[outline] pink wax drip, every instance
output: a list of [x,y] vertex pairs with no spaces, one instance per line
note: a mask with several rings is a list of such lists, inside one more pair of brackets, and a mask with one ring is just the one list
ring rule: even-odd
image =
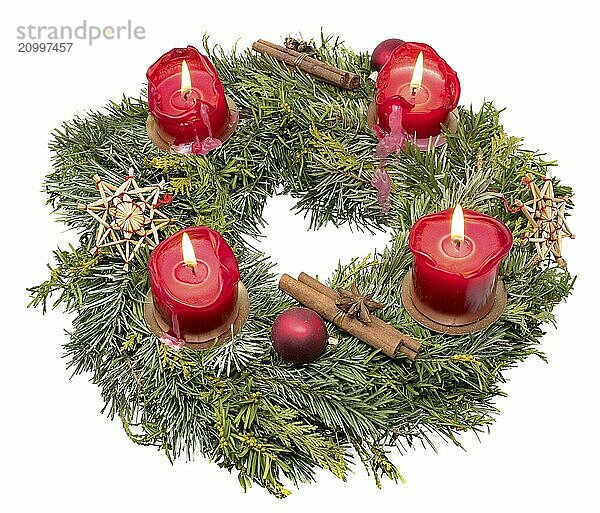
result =
[[376,196],[378,202],[384,214],[390,210],[391,204],[391,200],[390,196],[391,192],[391,181],[389,175],[385,169],[383,160],[374,173],[371,183],[377,191]]
[[377,133],[380,140],[379,141],[376,148],[376,154],[381,159],[385,158],[391,154],[403,149],[406,141],[411,138],[404,128],[402,122],[402,106],[394,104],[391,109],[389,120],[390,132],[386,133],[379,129]]
[[192,152],[204,155],[210,152],[211,150],[216,149],[222,146],[222,142],[217,138],[213,137],[212,129],[210,121],[208,107],[205,103],[200,103],[200,112],[201,118],[208,131],[208,136],[201,142],[196,132],[195,139],[196,139],[192,147]]
[[168,334],[178,339],[184,338],[182,336],[182,335],[179,323],[179,319],[178,318],[175,314],[171,314],[171,329]]
[[170,332],[165,334],[160,338],[160,342],[164,344],[172,349],[176,351],[180,350],[185,344],[185,341],[177,337],[170,334]]

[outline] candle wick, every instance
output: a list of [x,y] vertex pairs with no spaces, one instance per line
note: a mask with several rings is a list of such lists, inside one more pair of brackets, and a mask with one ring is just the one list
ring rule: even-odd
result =
[[411,86],[411,96],[409,100],[408,100],[411,105],[416,105],[416,96],[419,90],[419,88],[414,86]]
[[457,251],[459,251],[461,246],[461,242],[458,238],[457,240],[454,240],[453,242]]
[[195,271],[196,265],[187,263],[188,262],[184,262],[184,265],[190,269],[193,275],[196,275],[196,269]]
[[182,97],[185,103],[188,105],[196,106],[197,102],[197,98],[194,96],[190,96],[192,92],[192,89],[189,89],[182,93]]

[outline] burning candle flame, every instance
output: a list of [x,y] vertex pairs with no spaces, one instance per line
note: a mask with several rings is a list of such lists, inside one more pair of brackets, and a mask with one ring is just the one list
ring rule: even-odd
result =
[[184,264],[189,267],[193,268],[197,265],[197,261],[193,246],[189,237],[185,231],[182,235],[182,242],[181,242]]
[[191,82],[191,78],[188,66],[185,60],[182,61],[181,78],[181,94],[185,97],[192,89]]
[[413,97],[420,90],[422,83],[423,74],[424,68],[424,61],[423,52],[421,51],[418,56],[416,61],[411,80],[410,85],[411,90]]
[[458,203],[454,210],[451,223],[451,240],[458,244],[462,243],[464,240],[464,217],[462,207]]

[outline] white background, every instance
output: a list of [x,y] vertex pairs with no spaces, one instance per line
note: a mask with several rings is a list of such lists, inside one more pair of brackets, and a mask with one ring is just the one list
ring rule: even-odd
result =
[[[598,477],[597,408],[598,325],[595,321],[598,289],[597,264],[597,126],[599,114],[597,19],[588,9],[589,1],[545,2],[374,1],[361,3],[290,0],[278,2],[174,1],[160,3],[103,1],[93,4],[55,1],[18,2],[10,14],[3,8],[1,58],[2,195],[1,280],[3,347],[0,355],[2,506],[2,511],[188,511],[225,510],[298,511],[334,508],[343,511],[392,510],[407,511],[597,511],[595,492]],[[322,26],[327,33],[339,34],[356,49],[371,50],[383,39],[395,37],[432,44],[459,74],[463,90],[461,104],[479,106],[485,97],[508,109],[502,117],[508,133],[525,136],[527,148],[541,148],[561,164],[556,173],[575,188],[576,211],[572,225],[578,240],[566,242],[565,254],[571,270],[580,276],[573,297],[557,309],[558,329],[550,328],[542,343],[550,363],[533,358],[507,373],[506,398],[497,402],[502,411],[489,435],[462,437],[468,452],[440,443],[438,454],[421,448],[395,459],[407,480],[406,486],[387,483],[379,492],[360,469],[344,484],[323,472],[315,485],[305,485],[282,503],[257,487],[243,495],[234,476],[203,460],[171,466],[160,452],[131,444],[118,422],[109,422],[101,413],[99,390],[82,375],[71,380],[61,355],[70,320],[61,313],[26,310],[26,287],[46,279],[52,249],[72,239],[51,217],[40,189],[43,176],[50,170],[47,146],[50,131],[68,118],[126,95],[136,95],[144,84],[146,67],[171,47],[198,44],[204,31],[227,49],[237,40],[242,48],[261,37],[273,41],[300,31],[306,36],[317,36]],[[268,205],[270,224],[264,249],[279,263],[278,272],[329,274],[339,258],[362,255],[387,241],[338,229],[307,234],[305,221],[287,214],[291,202],[279,198]],[[147,29],[144,41],[98,41],[92,46],[77,41],[70,54],[17,54],[17,25],[79,25],[83,18],[96,25],[119,25],[129,19]]]

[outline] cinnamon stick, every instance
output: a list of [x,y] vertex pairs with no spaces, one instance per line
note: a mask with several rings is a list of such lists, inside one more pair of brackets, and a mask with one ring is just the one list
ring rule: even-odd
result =
[[320,61],[303,53],[260,39],[252,44],[252,48],[256,51],[270,56],[288,65],[299,69],[310,74],[315,77],[332,84],[348,89],[356,89],[360,84],[360,75],[340,69],[328,63]]
[[302,304],[316,312],[326,319],[332,322],[341,329],[358,338],[372,347],[379,349],[389,357],[394,358],[400,352],[406,355],[409,359],[414,360],[418,353],[405,346],[402,342],[406,336],[393,328],[392,330],[384,329],[378,325],[366,325],[356,319],[343,314],[335,304],[335,302],[331,297],[284,273],[280,280],[279,288]]
[[[392,336],[399,334],[402,336],[401,344],[416,353],[418,353],[421,347],[421,343],[409,336],[403,334],[391,325],[373,314],[371,314],[371,323],[381,329],[387,332]],[[303,272],[299,275],[298,280],[332,299],[334,301],[339,297],[336,291]]]

